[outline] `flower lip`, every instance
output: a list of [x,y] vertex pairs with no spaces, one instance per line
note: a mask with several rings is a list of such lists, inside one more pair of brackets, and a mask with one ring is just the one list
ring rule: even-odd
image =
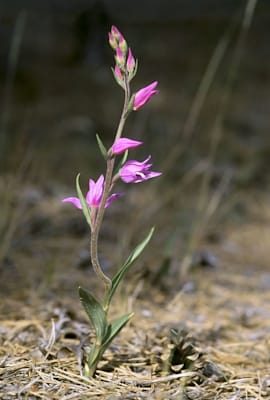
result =
[[143,142],[134,140],[128,138],[124,138],[124,137],[116,140],[112,146],[112,151],[114,155],[118,155],[121,154],[127,150],[137,147],[143,144]]
[[82,209],[81,203],[79,199],[80,198],[74,197],[69,197],[65,198],[61,200],[63,204],[64,203],[69,202],[73,204],[76,208],[81,209]]
[[162,173],[160,172],[150,171],[152,164],[148,162],[151,158],[151,156],[148,156],[144,161],[140,162],[136,160],[130,160],[125,163],[121,169],[120,168],[119,174],[122,180],[126,183],[137,183],[142,182],[149,179],[160,176]]

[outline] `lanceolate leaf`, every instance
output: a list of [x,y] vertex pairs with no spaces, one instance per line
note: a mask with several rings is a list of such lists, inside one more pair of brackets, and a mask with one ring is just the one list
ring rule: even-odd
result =
[[128,313],[112,321],[108,326],[107,332],[102,345],[102,351],[104,352],[110,343],[114,338],[121,330],[127,323],[132,317],[135,313]]
[[88,365],[90,369],[90,370],[94,368],[95,370],[95,366],[97,362],[101,359],[103,354],[106,350],[111,342],[114,338],[121,330],[124,327],[134,314],[132,313],[128,313],[114,320],[108,325],[106,333],[101,344],[99,345],[95,342],[92,346],[88,355]]
[[122,279],[124,275],[132,264],[139,256],[146,246],[150,240],[153,234],[154,230],[152,227],[149,233],[146,237],[131,253],[124,264],[123,265],[115,275],[112,279],[112,285],[110,290],[107,295],[105,302],[105,305],[108,307],[114,293]]
[[130,319],[133,315],[133,313],[129,313],[121,317],[114,320],[108,325],[105,337],[104,336],[103,341],[99,346],[96,341],[92,346],[88,355],[88,367],[87,365],[89,375],[92,376],[95,372],[98,361],[101,360],[103,354],[106,350],[111,342],[114,338],[126,324]]
[[80,301],[84,307],[87,314],[95,330],[96,334],[96,339],[101,342],[107,330],[107,323],[106,314],[103,308],[96,298],[89,292],[80,287],[79,290]]
[[98,134],[96,134],[96,137],[98,144],[100,150],[102,155],[105,159],[106,161],[107,157],[107,151],[104,145],[103,144],[103,143]]
[[91,222],[90,210],[86,202],[85,198],[82,193],[79,182],[80,174],[78,174],[76,178],[76,187],[78,196],[82,206],[82,210],[85,217],[87,221],[87,222],[92,229]]

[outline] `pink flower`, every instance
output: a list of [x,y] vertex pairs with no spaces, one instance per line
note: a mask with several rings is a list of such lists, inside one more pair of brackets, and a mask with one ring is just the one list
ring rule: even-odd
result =
[[[87,193],[86,197],[86,201],[89,207],[89,208],[94,207],[98,208],[100,205],[102,198],[104,187],[104,177],[105,176],[101,175],[96,182],[90,178],[89,183],[89,190]],[[79,198],[75,197],[70,197],[62,199],[62,202],[69,202],[73,204],[76,208],[81,209],[82,209],[82,206]],[[108,197],[105,207],[107,207],[111,204],[114,199],[119,197],[122,195],[120,194],[112,194],[112,195]]]
[[127,161],[120,170],[119,174],[122,180],[126,183],[137,183],[156,177],[161,175],[161,172],[156,172],[148,170],[152,167],[152,164],[147,162],[151,159],[151,156],[149,156],[142,162],[141,162],[134,160]]
[[131,73],[133,72],[136,64],[135,61],[134,57],[130,48],[128,50],[128,56],[126,65],[127,69],[128,72]]
[[112,151],[114,155],[118,155],[121,154],[127,150],[141,145],[144,142],[134,140],[127,138],[118,138],[114,143],[112,147]]
[[158,90],[155,89],[158,83],[157,80],[149,85],[141,89],[135,94],[133,106],[133,110],[137,110],[144,106],[150,99],[152,96],[158,93]]

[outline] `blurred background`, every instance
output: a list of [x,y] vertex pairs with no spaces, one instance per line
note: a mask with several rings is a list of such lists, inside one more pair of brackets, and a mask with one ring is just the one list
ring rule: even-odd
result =
[[[160,93],[143,109],[130,116],[123,135],[144,141],[144,146],[132,152],[134,158],[143,159],[151,153],[155,170],[164,172],[161,178],[139,185],[123,186],[126,195],[108,210],[101,237],[102,262],[105,270],[112,271],[152,225],[156,225],[157,232],[143,262],[144,275],[154,282],[179,275],[179,283],[194,263],[216,266],[222,250],[234,251],[234,243],[224,240],[234,232],[242,232],[247,221],[267,223],[270,213],[266,206],[269,202],[270,110],[270,4],[268,0],[166,0],[108,1],[74,0],[27,1],[1,0],[0,5],[0,183],[1,201],[0,224],[0,266],[3,290],[13,287],[19,277],[27,287],[77,287],[89,265],[88,245],[89,235],[85,221],[76,209],[61,203],[61,198],[75,194],[75,176],[81,172],[81,185],[86,191],[88,178],[97,178],[104,169],[103,160],[98,151],[95,136],[98,132],[107,147],[111,145],[123,104],[123,93],[114,80],[110,68],[114,66],[113,53],[107,42],[107,34],[113,23],[122,32],[139,61],[138,73],[131,86],[134,91],[158,79]],[[136,272],[142,275],[142,264]]]

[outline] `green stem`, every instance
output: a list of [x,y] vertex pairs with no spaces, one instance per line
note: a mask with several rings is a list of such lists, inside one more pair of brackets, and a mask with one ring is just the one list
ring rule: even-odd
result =
[[[99,234],[104,215],[106,202],[108,198],[112,186],[113,168],[114,170],[115,157],[113,156],[107,160],[107,167],[105,176],[104,189],[102,198],[100,206],[99,206],[95,222],[92,228],[90,247],[91,260],[93,268],[98,278],[104,282],[105,286],[106,293],[108,293],[111,287],[111,279],[105,275],[101,268],[98,256],[98,246]],[[125,76],[125,97],[124,104],[118,127],[116,133],[114,141],[120,138],[122,134],[123,130],[128,114],[128,109],[130,98],[130,87],[127,74]]]
[[106,289],[106,294],[110,290],[111,284],[111,279],[107,276],[103,272],[99,262],[98,253],[98,245],[99,233],[103,218],[105,210],[105,206],[108,196],[110,188],[114,164],[114,158],[107,160],[107,167],[104,186],[104,190],[102,200],[97,214],[95,223],[93,227],[91,236],[90,245],[90,249],[91,259],[92,265],[97,276],[104,282]]
[[98,345],[97,340],[93,344],[94,347],[92,351],[90,349],[90,353],[88,354],[88,358],[87,362],[84,367],[85,373],[86,376],[90,377],[94,377],[97,367],[97,365],[103,353],[102,354],[100,353],[101,343],[99,343]]

